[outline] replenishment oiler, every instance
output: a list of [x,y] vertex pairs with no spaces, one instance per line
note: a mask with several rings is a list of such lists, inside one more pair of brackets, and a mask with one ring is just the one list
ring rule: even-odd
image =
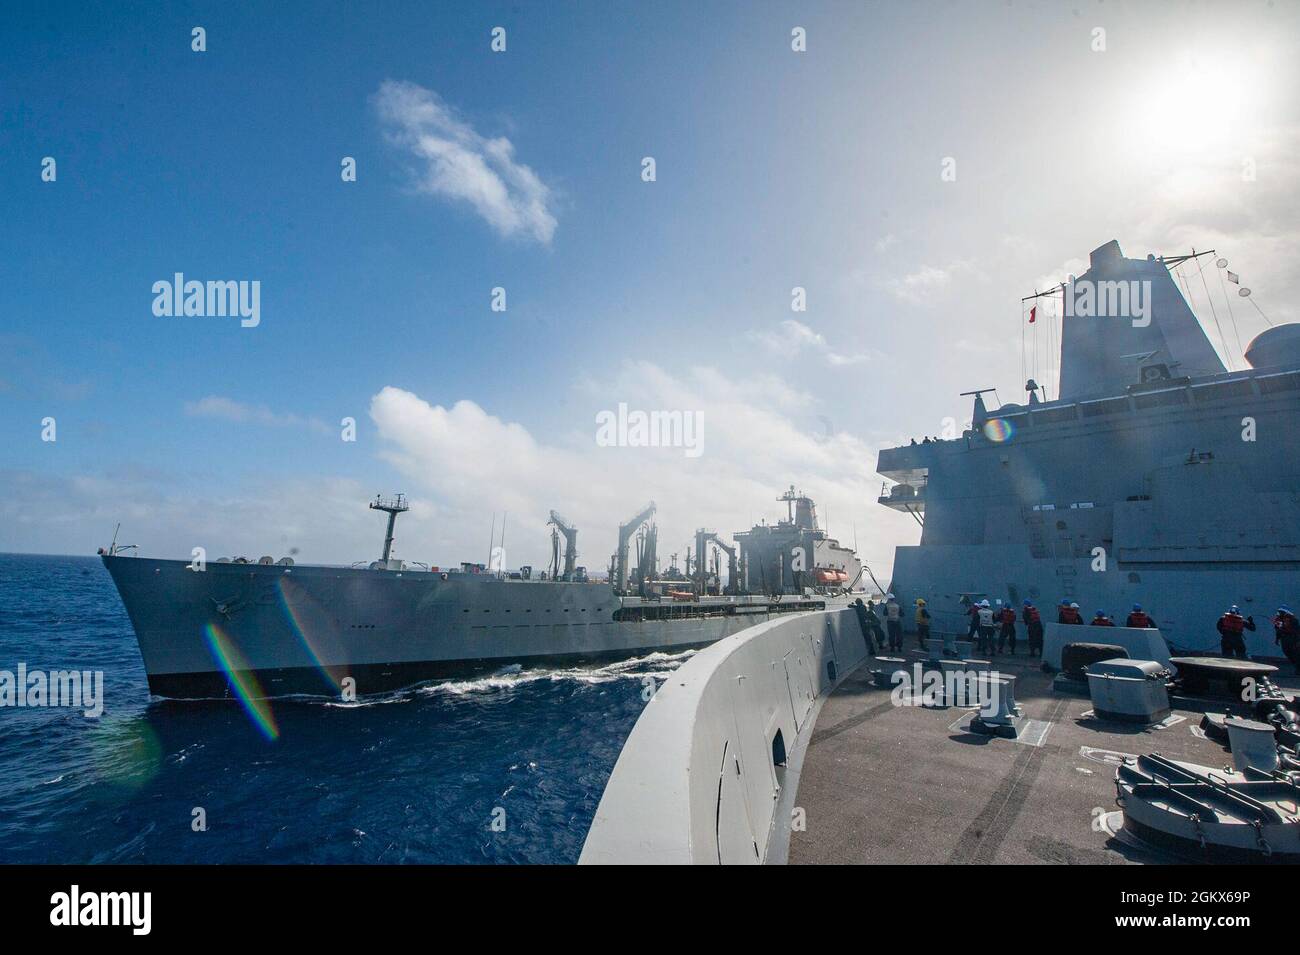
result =
[[577,528],[554,511],[550,512],[552,558],[544,572],[465,563],[452,570],[405,561],[393,557],[395,519],[409,507],[404,497],[374,500],[370,507],[388,516],[382,556],[365,566],[343,567],[295,564],[292,558],[229,559],[207,562],[147,558],[114,544],[99,553],[120,594],[136,634],[153,695],[174,698],[255,698],[293,694],[336,695],[343,686],[368,695],[435,679],[464,677],[518,663],[527,667],[565,665],[701,647],[776,615],[845,605],[862,577],[861,561],[819,527],[813,500],[792,488],[779,499],[787,504],[787,519],[738,533],[729,545],[716,532],[699,529],[683,570],[673,561],[661,573],[653,502],[620,526],[607,580],[593,580],[577,562]]

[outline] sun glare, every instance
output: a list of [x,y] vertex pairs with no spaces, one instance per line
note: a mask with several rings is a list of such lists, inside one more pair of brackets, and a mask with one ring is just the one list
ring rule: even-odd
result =
[[1159,163],[1191,158],[1204,159],[1241,146],[1252,136],[1270,87],[1262,81],[1261,67],[1242,54],[1207,54],[1188,51],[1171,67],[1152,72],[1141,85],[1138,99],[1128,124],[1132,142],[1146,156]]

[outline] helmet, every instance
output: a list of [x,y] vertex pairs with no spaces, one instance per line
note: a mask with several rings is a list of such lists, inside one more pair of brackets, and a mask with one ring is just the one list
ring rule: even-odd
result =
[[1095,616],[1102,617],[1106,616],[1104,610],[1099,609],[1095,612]]
[[1024,600],[1023,602],[1023,606],[1027,607],[1031,607],[1034,605],[1028,600]]
[[1239,609],[1238,605],[1232,605],[1229,610],[1229,613],[1235,613],[1233,614],[1239,613]]
[[1135,603],[1132,607],[1132,612],[1140,612],[1142,609],[1141,605]]
[[1279,612],[1289,614],[1293,613],[1292,612],[1289,607],[1284,606],[1279,608]]
[[1059,603],[1061,607],[1069,607],[1070,605],[1069,601],[1067,600],[1063,600]]
[[1079,604],[1075,602],[1071,602],[1069,606],[1073,609],[1079,609]]
[[986,598],[980,601],[979,606],[984,607],[990,607],[990,603]]
[[927,602],[922,598],[917,598],[915,602],[917,606],[924,606]]

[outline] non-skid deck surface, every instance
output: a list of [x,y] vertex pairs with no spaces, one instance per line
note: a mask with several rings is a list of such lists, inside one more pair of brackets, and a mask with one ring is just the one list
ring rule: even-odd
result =
[[[1029,723],[1020,741],[978,736],[962,729],[971,710],[895,707],[888,691],[875,688],[869,671],[877,666],[869,659],[822,706],[805,761],[795,802],[804,811],[805,829],[792,832],[789,863],[1008,863],[1056,863],[1124,864],[1178,861],[1111,837],[1096,821],[1099,815],[1115,811],[1114,764],[1106,761],[1105,751],[1134,754],[1159,752],[1168,757],[1213,766],[1231,765],[1229,750],[1193,732],[1203,714],[1178,708],[1173,715],[1184,718],[1158,730],[1100,722],[1083,715],[1093,708],[1088,698],[1052,692],[1052,677],[1024,657],[999,656],[995,668],[1018,677],[1015,694]],[[1290,692],[1300,683],[1290,675],[1275,680]],[[913,650],[908,655],[908,668],[921,657]]]

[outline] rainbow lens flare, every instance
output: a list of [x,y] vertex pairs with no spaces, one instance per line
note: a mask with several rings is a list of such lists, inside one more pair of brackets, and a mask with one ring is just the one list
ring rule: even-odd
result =
[[307,593],[286,576],[279,577],[278,584],[279,603],[289,624],[297,636],[321,675],[323,685],[329,688],[332,693],[337,693],[341,688],[340,674],[346,674],[346,667],[326,667],[321,661],[322,653],[317,641],[310,634],[325,632],[327,616],[318,602],[310,599]]
[[279,731],[267,699],[251,668],[233,641],[217,625],[210,623],[205,626],[205,634],[210,649],[225,675],[232,690],[259,731],[269,740],[278,740]]
[[987,421],[982,428],[987,439],[995,443],[1004,443],[1008,441],[1014,436],[1015,430],[1014,425],[1005,419],[994,418]]

